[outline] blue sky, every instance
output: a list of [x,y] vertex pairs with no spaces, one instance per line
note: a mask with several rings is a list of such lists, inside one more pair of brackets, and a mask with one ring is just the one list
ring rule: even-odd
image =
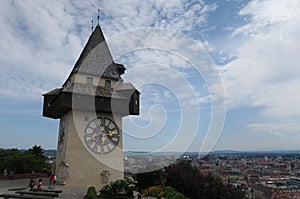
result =
[[0,148],[28,148],[36,144],[48,149],[56,148],[59,121],[42,117],[42,94],[48,91],[61,86],[68,76],[91,33],[91,19],[96,23],[97,9],[100,8],[100,25],[116,62],[124,64],[127,69],[124,79],[133,83],[141,92],[141,115],[124,118],[124,150],[140,150],[155,151],[167,150],[178,151],[187,150],[191,151],[227,149],[240,150],[265,150],[300,149],[300,70],[299,64],[300,41],[300,2],[296,0],[263,0],[257,1],[245,0],[203,1],[183,0],[165,1],[161,0],[147,1],[99,1],[95,0],[85,1],[51,1],[51,5],[38,0],[24,1],[5,0],[0,2],[0,72],[0,136]]

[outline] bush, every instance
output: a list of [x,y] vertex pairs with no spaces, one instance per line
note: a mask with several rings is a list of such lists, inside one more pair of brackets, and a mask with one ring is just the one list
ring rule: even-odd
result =
[[100,199],[132,199],[135,197],[131,196],[121,195],[123,194],[119,195],[115,195],[107,196],[101,196]]
[[165,199],[188,199],[190,199],[181,193],[176,191],[173,187],[167,186],[168,187],[164,187],[163,191],[164,193],[163,195]]
[[181,193],[176,191],[173,187],[167,186],[168,187],[154,186],[150,186],[152,187],[148,187],[145,191],[144,189],[143,195],[146,197],[151,197],[162,198],[162,197],[166,199],[189,199]]
[[163,189],[160,185],[158,186],[153,186],[149,187],[145,190],[144,190],[143,194],[146,198],[148,196],[160,198],[163,196]]
[[97,192],[96,193],[96,188],[94,187],[89,187],[87,191],[87,195],[83,198],[88,199],[98,199]]
[[101,198],[111,198],[115,199],[120,198],[133,198],[133,191],[135,188],[135,182],[129,179],[122,179],[109,183],[109,184],[104,186],[100,191],[100,194]]

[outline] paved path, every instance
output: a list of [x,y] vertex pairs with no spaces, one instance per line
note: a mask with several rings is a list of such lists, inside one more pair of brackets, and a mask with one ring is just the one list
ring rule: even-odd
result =
[[[16,191],[8,191],[8,189],[15,188],[24,188],[28,186],[29,182],[30,179],[18,179],[14,180],[0,180],[0,193],[13,193]],[[77,187],[66,187],[58,185],[56,187],[57,190],[63,190],[63,191],[60,195],[59,199],[82,199],[86,192],[86,190],[83,190]],[[47,178],[43,178],[43,186],[44,188],[48,188],[49,184],[49,179]],[[135,193],[135,197],[137,194],[138,193]]]
[[[8,189],[15,188],[22,188],[20,187],[26,188],[29,184],[29,180],[31,179],[17,179],[15,180],[0,180],[0,193],[7,193],[8,191]],[[49,179],[45,178],[43,178],[43,185],[44,187],[48,187],[49,183]]]
[[[30,179],[17,179],[15,180],[0,180],[0,193],[13,193],[16,191],[8,191],[8,189],[17,188],[24,188],[28,187]],[[49,184],[49,179],[47,178],[43,178],[43,186],[44,188],[48,188]],[[59,197],[62,198],[67,198],[69,199],[74,197],[69,197],[68,195],[64,194],[63,197]],[[57,185],[56,188],[56,189],[61,190],[63,190],[61,186]]]
[[[59,198],[62,199],[83,199],[84,195],[86,194],[86,190],[84,188],[76,187],[68,187],[57,185],[56,188],[58,190],[62,190],[63,192],[61,193]],[[17,188],[24,188],[28,187],[30,179],[17,179],[15,180],[0,180],[0,193],[15,193],[15,191],[8,191],[8,189]],[[48,188],[49,184],[49,179],[47,178],[43,178],[43,186],[44,188]]]

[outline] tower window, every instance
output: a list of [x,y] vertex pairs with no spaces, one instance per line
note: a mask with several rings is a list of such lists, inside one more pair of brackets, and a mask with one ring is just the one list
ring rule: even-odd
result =
[[111,81],[109,80],[105,80],[105,87],[107,88],[111,88]]
[[86,83],[89,84],[93,84],[93,77],[88,77],[90,76],[86,77]]

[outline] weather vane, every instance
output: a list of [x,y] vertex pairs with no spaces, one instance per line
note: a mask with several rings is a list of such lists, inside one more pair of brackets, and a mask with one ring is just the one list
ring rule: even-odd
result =
[[98,25],[99,25],[100,13],[100,9],[98,9],[97,24]]
[[[100,15],[100,9],[98,9],[97,21],[97,25],[99,25]],[[94,27],[93,22],[95,21],[91,20],[91,32],[93,32]]]

